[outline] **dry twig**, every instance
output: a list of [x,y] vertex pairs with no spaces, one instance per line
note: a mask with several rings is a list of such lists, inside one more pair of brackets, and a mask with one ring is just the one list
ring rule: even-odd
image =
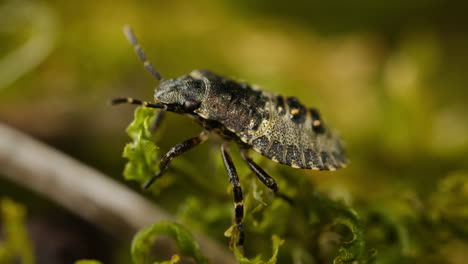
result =
[[[44,144],[20,132],[0,123],[0,175],[5,176],[14,182],[30,189],[56,202],[76,214],[108,231],[112,234],[127,238],[135,233],[141,228],[149,224],[163,220],[175,221],[174,217],[126,187],[112,180],[107,176]],[[233,255],[209,238],[199,234],[195,234],[203,252],[213,263],[235,263]]]

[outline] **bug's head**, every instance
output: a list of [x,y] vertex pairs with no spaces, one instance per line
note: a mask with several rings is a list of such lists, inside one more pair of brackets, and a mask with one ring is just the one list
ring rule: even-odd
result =
[[155,89],[155,94],[154,96],[157,103],[161,103],[167,106],[165,109],[170,111],[182,113],[193,113],[193,111],[199,108],[201,104],[205,89],[203,81],[198,78],[194,78],[198,76],[187,75],[177,78],[166,80],[162,77],[158,70],[149,62],[144,51],[138,43],[135,35],[129,26],[124,26],[124,32],[128,40],[133,46],[137,55],[143,63],[144,67],[160,82],[159,86]]
[[160,102],[164,104],[176,106],[179,111],[187,113],[192,112],[200,107],[204,94],[205,90],[205,86],[202,80],[196,79],[188,75],[186,75],[181,77],[162,81],[155,91],[155,95],[154,95],[156,102]]

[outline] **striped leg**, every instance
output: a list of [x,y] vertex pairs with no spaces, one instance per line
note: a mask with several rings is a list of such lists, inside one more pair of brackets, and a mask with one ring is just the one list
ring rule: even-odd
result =
[[208,139],[208,135],[203,131],[199,136],[189,139],[183,142],[178,144],[169,150],[161,159],[159,165],[159,172],[154,175],[151,179],[146,182],[142,187],[146,189],[150,187],[152,183],[164,174],[167,170],[169,166],[172,159],[186,152],[196,146],[204,142]]
[[241,156],[247,164],[251,170],[258,178],[263,184],[273,191],[276,196],[281,198],[287,202],[291,204],[293,203],[293,200],[285,195],[278,192],[278,186],[275,180],[269,175],[258,165],[248,156],[247,149],[242,149],[241,152]]
[[124,98],[115,98],[110,101],[111,106],[112,105],[123,104],[125,103],[130,104],[140,105],[145,107],[161,109],[165,110],[169,110],[167,105],[161,104],[157,104],[151,103],[137,99],[126,97]]
[[123,97],[125,98],[115,98],[110,101],[111,106],[112,105],[123,104],[131,104],[140,105],[146,107],[160,109],[162,109],[156,112],[155,119],[153,123],[150,128],[150,131],[154,133],[159,127],[161,123],[164,118],[166,110],[167,111],[171,111],[173,110],[173,106],[161,104],[157,104],[151,103],[128,97]]
[[227,172],[228,174],[229,180],[233,187],[234,198],[235,208],[235,221],[239,232],[239,236],[237,244],[241,246],[244,244],[244,235],[243,226],[242,222],[244,213],[243,199],[242,190],[239,182],[239,178],[237,172],[230,156],[226,150],[228,146],[228,142],[222,143],[221,150],[222,158]]

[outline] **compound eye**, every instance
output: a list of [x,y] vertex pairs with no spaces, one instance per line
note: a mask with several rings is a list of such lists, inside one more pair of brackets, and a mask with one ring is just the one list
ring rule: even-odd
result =
[[185,101],[184,105],[184,109],[189,112],[191,112],[199,108],[200,104],[200,102],[193,100],[189,100]]

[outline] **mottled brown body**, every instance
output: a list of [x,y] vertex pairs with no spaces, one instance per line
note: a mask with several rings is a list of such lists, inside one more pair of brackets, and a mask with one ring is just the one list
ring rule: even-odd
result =
[[323,123],[317,110],[304,107],[295,97],[285,97],[253,88],[247,84],[233,81],[207,71],[201,71],[195,70],[189,76],[195,79],[204,81],[203,94],[199,108],[193,112],[200,117],[199,122],[209,129],[225,129],[233,133],[224,133],[229,137],[235,137],[258,152],[274,161],[297,168],[324,170],[332,170],[346,166],[346,160],[340,140],[334,132]]

